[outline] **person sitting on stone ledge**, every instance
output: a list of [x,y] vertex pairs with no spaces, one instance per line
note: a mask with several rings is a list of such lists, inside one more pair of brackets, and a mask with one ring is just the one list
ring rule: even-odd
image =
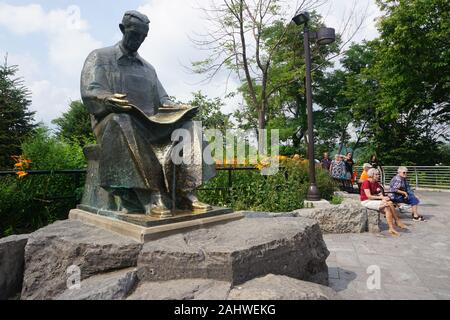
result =
[[424,217],[418,214],[418,205],[420,202],[418,198],[414,194],[406,178],[408,170],[405,166],[400,166],[398,169],[398,174],[391,179],[390,184],[391,200],[396,204],[400,203],[404,203],[410,205],[412,209],[412,217],[413,221],[425,221]]
[[381,186],[378,181],[380,174],[378,169],[371,168],[368,172],[368,180],[364,181],[361,186],[360,196],[361,204],[368,209],[374,210],[378,210],[384,213],[389,227],[389,233],[396,236],[399,234],[395,229],[394,223],[395,224],[402,229],[407,229],[405,225],[401,221],[397,215],[393,203],[389,197],[383,195]]

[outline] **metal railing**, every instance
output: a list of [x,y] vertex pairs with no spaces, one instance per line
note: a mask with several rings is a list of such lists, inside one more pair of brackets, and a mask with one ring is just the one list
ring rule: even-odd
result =
[[[450,166],[406,166],[408,169],[408,180],[411,186],[416,189],[435,189],[450,190]],[[390,180],[394,177],[397,173],[398,166],[383,166],[381,172],[382,170],[382,176],[381,180],[384,185],[389,185]],[[362,171],[362,167],[354,167],[360,176]]]
[[[26,176],[40,176],[47,181],[52,181],[51,179],[57,176],[68,176],[72,177],[68,181],[73,188],[74,192],[69,195],[62,196],[58,194],[59,195],[52,195],[51,192],[44,190],[38,190],[38,193],[41,193],[41,198],[37,200],[46,201],[62,200],[73,199],[77,201],[81,199],[80,195],[75,194],[75,189],[84,186],[84,176],[86,173],[86,169],[61,169],[59,170],[30,170],[26,171]],[[17,175],[17,171],[0,171],[0,184],[3,183],[2,177],[12,177]],[[25,177],[23,178],[16,178],[19,179],[28,179]]]
[[[440,189],[445,189],[450,190],[450,166],[408,166],[408,176],[411,186],[417,189],[423,188]],[[26,171],[30,175],[54,175],[52,174],[74,175],[75,184],[79,185],[81,181],[81,176],[85,174],[86,170],[84,169],[74,169],[70,170],[36,170]],[[225,190],[230,191],[233,187],[233,177],[232,172],[237,171],[258,170],[254,167],[217,167],[217,171],[227,171],[227,181],[226,186],[211,188],[199,188],[199,190]],[[388,185],[390,181],[397,173],[398,166],[382,166],[382,181],[383,185]],[[15,175],[16,171],[0,171],[0,176],[8,176]],[[356,165],[354,168],[358,174],[358,178],[362,171],[362,167]]]
[[[197,190],[201,191],[205,191],[224,190],[229,193],[233,188],[233,171],[254,171],[259,170],[255,167],[245,166],[240,167],[230,166],[219,167],[215,167],[217,171],[227,171],[227,179],[226,186],[209,188],[207,187],[202,187]],[[33,176],[36,175],[46,175],[51,176],[56,174],[59,175],[71,175],[74,177],[75,185],[80,185],[82,176],[86,174],[86,169],[67,169],[65,170],[32,170],[26,171],[27,175]],[[77,198],[74,194],[73,196],[57,197],[53,196],[45,197],[45,200],[58,200],[72,198]],[[0,178],[8,176],[14,176],[18,173],[15,171],[0,171]]]

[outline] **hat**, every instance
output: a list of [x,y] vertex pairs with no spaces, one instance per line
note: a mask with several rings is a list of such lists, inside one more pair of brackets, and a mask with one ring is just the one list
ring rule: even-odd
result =
[[363,168],[372,168],[372,165],[368,163],[364,163],[363,166]]

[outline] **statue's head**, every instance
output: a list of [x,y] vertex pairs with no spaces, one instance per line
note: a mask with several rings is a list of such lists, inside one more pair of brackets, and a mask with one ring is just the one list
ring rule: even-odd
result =
[[149,29],[149,25],[150,21],[147,16],[137,11],[127,11],[124,15],[122,22],[119,26],[121,31],[123,35],[122,45],[128,50],[132,52],[137,52],[137,51],[147,36]]

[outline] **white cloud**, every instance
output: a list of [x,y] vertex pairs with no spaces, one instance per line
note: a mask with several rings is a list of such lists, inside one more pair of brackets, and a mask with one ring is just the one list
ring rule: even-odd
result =
[[[205,77],[197,75],[190,74],[186,68],[190,66],[191,62],[205,58],[205,53],[195,48],[189,37],[197,34],[204,33],[205,27],[205,21],[201,19],[201,11],[196,8],[208,6],[209,0],[188,1],[184,0],[172,0],[170,1],[150,1],[146,4],[141,6],[137,10],[147,15],[151,21],[149,34],[140,51],[140,55],[150,62],[155,68],[161,81],[170,95],[176,96],[178,99],[186,101],[192,98],[191,92],[200,90],[210,97],[222,97],[236,88],[238,84],[231,78],[227,88],[226,75],[222,73],[209,84],[198,84]],[[238,99],[229,100],[225,112],[231,112],[237,105]]]
[[39,33],[43,33],[47,36],[49,45],[49,60],[52,65],[68,75],[79,72],[88,53],[94,49],[100,47],[102,43],[94,39],[88,32],[89,27],[87,22],[81,18],[81,12],[79,6],[70,6],[65,9],[58,9],[45,12],[41,6],[36,4],[32,4],[24,6],[15,6],[4,3],[0,3],[0,25],[19,35],[26,35]]
[[325,24],[329,27],[335,28],[337,32],[342,34],[343,40],[345,42],[351,38],[351,42],[360,42],[365,39],[367,40],[371,40],[378,36],[378,32],[375,26],[374,18],[380,14],[378,8],[373,0],[354,1],[346,0],[329,0],[326,4],[318,8],[318,12],[323,16]]
[[79,98],[79,77],[85,59],[89,52],[102,46],[101,42],[94,39],[88,32],[89,26],[87,22],[81,18],[80,8],[76,6],[70,6],[65,9],[57,9],[46,12],[40,5],[34,4],[23,6],[18,6],[0,3],[0,24],[16,36],[32,36],[43,33],[47,38],[48,61],[37,61],[31,53],[33,48],[28,48],[29,52],[18,54],[9,54],[9,64],[17,64],[19,68],[19,76],[23,77],[25,84],[32,94],[32,105],[30,109],[37,112],[35,116],[36,121],[42,121],[48,125],[55,118],[60,116],[62,112],[67,110],[70,100]]
[[4,3],[0,3],[0,24],[1,24],[8,28],[13,32],[22,35],[41,31],[45,28],[46,15],[41,6],[36,4],[32,4],[27,6],[15,6]]
[[[25,87],[30,91],[32,103],[29,109],[36,112],[35,117],[35,122],[43,122],[51,127],[51,120],[55,119],[68,109],[70,100],[74,99],[78,99],[79,95],[77,86],[70,89],[64,86],[58,86],[48,80],[42,80],[41,77],[43,71],[38,61],[30,53],[20,54],[12,54],[8,53],[8,66],[16,65],[19,66],[18,72],[15,77],[21,77],[24,82]],[[0,50],[0,57],[4,57],[7,53]]]
[[40,71],[40,66],[38,61],[29,53],[17,54],[15,53],[13,54],[0,50],[0,54],[1,64],[3,65],[5,56],[7,59],[7,64],[10,66],[14,65],[18,66],[18,72],[15,76],[22,78],[27,86],[33,78],[34,79],[39,75]]
[[[48,123],[66,110],[70,99],[79,99],[79,77],[84,59],[91,50],[107,45],[111,45],[122,36],[117,30],[110,39],[103,39],[105,43],[96,40],[89,32],[89,23],[82,18],[79,7],[75,6],[47,11],[37,4],[21,6],[0,2],[0,27],[4,27],[16,36],[27,36],[44,35],[48,40],[42,45],[47,47],[48,61],[40,61],[32,52],[33,48],[28,48],[29,53],[10,54],[10,62],[20,65],[20,75],[24,76],[27,85],[33,92],[33,110],[39,110],[35,119]],[[193,61],[204,59],[208,53],[194,47],[188,36],[192,36],[196,33],[203,33],[208,29],[206,23],[202,18],[202,12],[196,8],[209,6],[210,0],[176,0],[166,1],[144,0],[138,10],[148,15],[151,21],[149,36],[139,53],[156,68],[159,77],[169,94],[187,102],[191,97],[191,92],[201,90],[210,97],[223,97],[238,86],[238,82],[231,78],[226,91],[226,72],[219,74],[211,83],[199,84],[202,76],[189,74],[185,68]],[[344,16],[348,14],[354,1],[344,0],[331,0],[318,10],[324,15],[326,24],[339,30]],[[373,19],[379,12],[373,0],[358,1],[358,14],[369,4],[368,18],[355,40],[374,38],[377,34]],[[228,101],[224,111],[229,112],[237,108],[241,98],[237,97]],[[5,43],[12,36],[5,36],[2,32],[0,40]],[[107,16],[99,16],[100,19],[107,21]]]
[[34,119],[38,122],[42,121],[48,125],[50,125],[50,121],[58,117],[60,117],[63,112],[67,111],[71,98],[69,97],[76,97],[77,93],[70,89],[57,87],[47,80],[34,81],[29,87],[29,88],[32,93],[32,99],[33,103],[30,110],[37,111]]
[[[149,0],[148,2],[136,9],[148,15],[150,19],[150,29],[148,38],[140,50],[140,54],[156,68],[158,75],[169,94],[185,101],[191,97],[190,93],[200,89],[210,97],[224,97],[226,89],[226,76],[225,72],[218,75],[211,83],[194,85],[203,77],[186,74],[185,66],[189,66],[192,61],[204,59],[206,53],[194,47],[188,36],[204,33],[207,28],[207,23],[202,18],[202,12],[196,8],[209,6],[211,0],[182,0],[160,1]],[[352,7],[356,5],[351,24],[343,38],[349,37],[356,27],[358,20],[362,18],[367,6],[367,16],[361,28],[354,37],[353,41],[360,41],[364,39],[372,39],[378,35],[373,20],[379,12],[373,0],[358,1],[340,0],[332,0],[317,9],[322,14],[327,25],[335,28],[337,32],[342,31],[343,21],[351,15]],[[237,97],[228,102],[225,111],[229,112],[236,109],[241,98]],[[234,90],[239,84],[234,78],[229,82],[228,92]],[[295,11],[292,7],[292,3],[286,3],[285,12]]]

